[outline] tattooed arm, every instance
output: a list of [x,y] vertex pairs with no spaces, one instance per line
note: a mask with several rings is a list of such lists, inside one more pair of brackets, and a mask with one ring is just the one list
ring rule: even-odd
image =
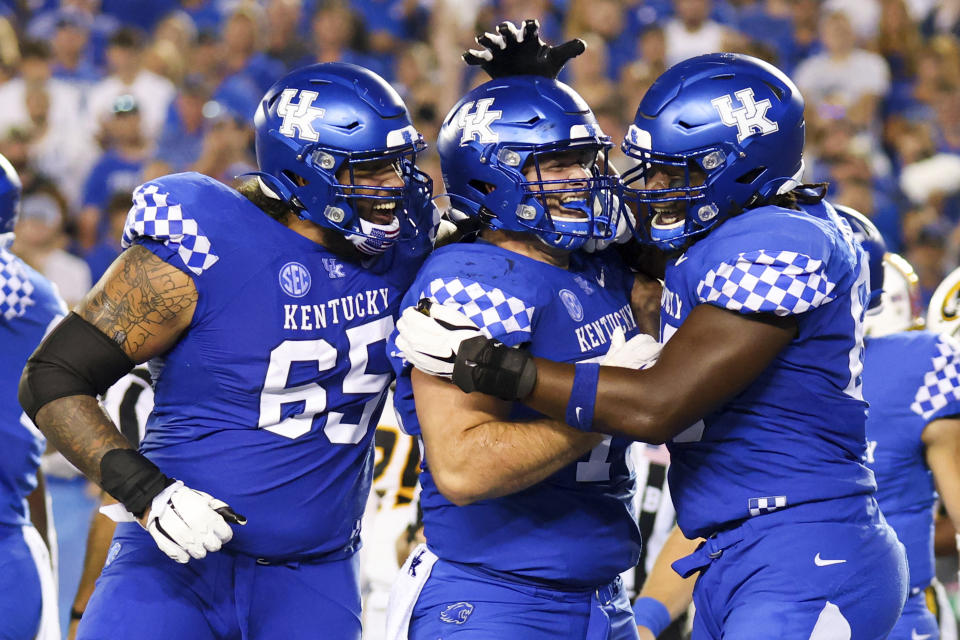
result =
[[[117,343],[133,362],[140,363],[163,353],[173,346],[190,323],[196,306],[198,295],[192,279],[182,271],[165,262],[143,247],[135,245],[120,255],[75,311],[84,319]],[[100,461],[104,454],[112,449],[132,447],[102,409],[95,397],[75,395],[51,401],[42,407],[36,415],[36,424],[56,448],[94,482],[100,483]]]

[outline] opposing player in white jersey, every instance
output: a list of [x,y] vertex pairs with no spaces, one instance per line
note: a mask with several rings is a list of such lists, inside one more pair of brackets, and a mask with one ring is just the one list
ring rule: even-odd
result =
[[416,522],[419,487],[418,480],[420,469],[420,450],[418,441],[400,429],[394,408],[392,391],[388,396],[374,438],[375,455],[372,486],[363,520],[362,532],[363,544],[360,553],[361,589],[363,596],[363,640],[383,640],[386,632],[386,619],[389,594],[405,554],[398,558],[398,540],[404,538],[409,527]]
[[60,631],[55,582],[47,543],[51,535],[52,522],[46,522],[46,531],[40,532],[33,524],[45,522],[46,508],[39,468],[46,441],[16,401],[18,379],[28,357],[44,337],[68,311],[53,284],[9,251],[18,214],[21,189],[19,177],[7,159],[0,155],[0,595],[0,638],[19,639],[59,640]]

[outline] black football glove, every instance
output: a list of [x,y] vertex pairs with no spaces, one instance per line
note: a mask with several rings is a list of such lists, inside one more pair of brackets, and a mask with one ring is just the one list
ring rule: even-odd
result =
[[507,21],[499,24],[496,29],[496,33],[485,33],[477,37],[476,41],[483,49],[466,51],[462,57],[468,65],[478,65],[492,78],[516,75],[535,75],[555,79],[566,63],[583,52],[587,46],[583,40],[575,39],[556,46],[549,45],[540,38],[538,21],[534,19],[524,20],[522,29]]

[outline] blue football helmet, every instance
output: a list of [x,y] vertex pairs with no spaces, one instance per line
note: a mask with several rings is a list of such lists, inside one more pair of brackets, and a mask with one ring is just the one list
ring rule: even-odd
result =
[[839,216],[849,224],[853,232],[853,237],[861,244],[867,255],[871,290],[868,305],[869,310],[876,309],[881,303],[884,280],[884,257],[887,253],[885,241],[877,227],[864,215],[851,207],[843,205],[832,205]]
[[4,156],[0,154],[0,235],[13,232],[19,213],[22,187],[18,174],[10,162]]
[[[638,216],[639,240],[652,242],[664,249],[677,249],[728,216],[759,205],[776,194],[788,192],[796,186],[803,169],[802,152],[804,141],[804,101],[794,83],[776,67],[748,55],[719,53],[694,57],[676,64],[658,78],[643,97],[621,149],[640,164],[622,174],[622,197]],[[667,174],[669,183],[657,179],[657,175]]]
[[[294,70],[275,83],[265,94],[255,116],[257,159],[260,171],[255,173],[266,194],[287,202],[300,217],[341,232],[360,250],[369,254],[381,253],[397,240],[410,239],[419,233],[415,223],[422,208],[431,205],[432,181],[415,166],[416,154],[426,148],[422,136],[415,128],[401,98],[391,86],[376,74],[359,66],[343,63],[321,63]],[[361,163],[392,163],[403,186],[369,186],[355,184],[355,171]],[[390,224],[375,224],[361,217],[358,207],[362,199],[384,212],[392,210],[394,217]]]
[[[447,115],[439,132],[438,147],[447,194],[454,209],[476,218],[489,228],[533,233],[547,245],[573,251],[592,238],[609,240],[616,228],[613,188],[616,183],[597,159],[600,153],[612,147],[609,137],[603,134],[592,112],[580,96],[565,84],[548,78],[533,76],[513,76],[492,80],[477,87],[460,100]],[[541,166],[547,153],[576,152],[584,177],[544,180]],[[528,180],[524,172],[535,170],[536,180]],[[552,214],[549,200],[554,202]],[[570,215],[561,215],[564,208]]]

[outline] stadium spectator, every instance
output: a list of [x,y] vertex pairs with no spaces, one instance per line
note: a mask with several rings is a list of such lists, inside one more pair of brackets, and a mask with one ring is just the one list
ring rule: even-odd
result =
[[55,190],[48,186],[23,195],[20,218],[15,229],[16,237],[11,251],[54,283],[69,308],[78,303],[86,294],[92,283],[89,269],[84,261],[64,250],[67,240],[65,232],[66,204],[62,196]]
[[666,63],[671,66],[684,59],[703,54],[728,50],[735,35],[731,30],[711,18],[712,0],[678,0],[674,2],[675,16],[664,23],[664,30],[666,41]]
[[81,210],[77,218],[77,239],[83,250],[88,250],[103,239],[109,224],[106,214],[106,207],[112,195],[118,192],[130,193],[141,182],[143,166],[147,159],[148,147],[144,136],[140,105],[132,95],[127,94],[116,97],[112,109],[112,117],[105,122],[100,133],[100,142],[104,152],[91,170],[85,183]]
[[175,98],[172,102],[158,142],[155,157],[169,165],[171,171],[182,171],[194,163],[200,156],[204,132],[204,107],[211,98],[212,90],[203,77],[198,74],[191,74],[185,78]]
[[798,65],[794,75],[797,85],[813,104],[828,102],[845,108],[847,118],[861,129],[869,128],[877,115],[879,103],[890,87],[890,73],[886,61],[877,54],[858,47],[854,32],[845,13],[838,11],[825,15],[821,22],[820,36],[824,46],[824,52],[812,56]]
[[293,68],[297,62],[307,57],[310,53],[309,48],[303,38],[299,37],[298,29],[303,9],[303,0],[268,0],[266,7],[266,41],[265,52],[272,58],[279,61],[288,69]]
[[143,68],[143,46],[141,34],[134,29],[126,27],[119,30],[111,37],[107,51],[107,58],[110,75],[96,84],[90,91],[88,115],[98,124],[110,117],[115,100],[119,95],[131,94],[140,106],[144,135],[151,144],[159,134],[166,116],[168,106],[175,93],[175,88],[169,80]]

